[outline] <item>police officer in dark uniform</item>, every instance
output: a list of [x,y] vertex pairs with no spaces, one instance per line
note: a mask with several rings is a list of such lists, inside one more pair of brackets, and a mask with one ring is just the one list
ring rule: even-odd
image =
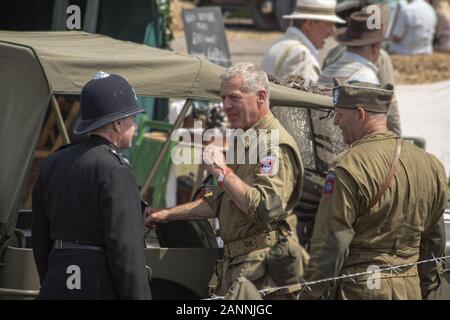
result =
[[119,151],[129,147],[136,128],[133,115],[145,111],[137,105],[137,99],[133,89],[125,79],[118,75],[100,72],[83,87],[81,94],[81,121],[74,130],[78,134],[89,133],[89,138],[81,143],[65,146],[47,158],[40,170],[39,177],[33,192],[33,250],[41,284],[40,299],[151,299],[148,273],[145,264],[143,210],[139,191],[128,160]]

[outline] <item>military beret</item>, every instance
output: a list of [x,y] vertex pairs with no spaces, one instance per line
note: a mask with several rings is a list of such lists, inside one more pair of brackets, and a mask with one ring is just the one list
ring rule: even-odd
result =
[[389,84],[383,87],[369,83],[353,81],[343,83],[341,79],[334,79],[333,100],[333,104],[335,108],[339,108],[356,109],[357,107],[361,107],[367,111],[378,113],[387,113],[393,96],[393,85]]

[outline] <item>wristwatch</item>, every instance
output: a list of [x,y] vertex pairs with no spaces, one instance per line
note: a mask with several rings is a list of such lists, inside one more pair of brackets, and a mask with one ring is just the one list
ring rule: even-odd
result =
[[224,169],[220,174],[218,178],[218,182],[219,186],[223,187],[223,182],[227,174],[228,174],[234,171],[230,168],[228,167]]

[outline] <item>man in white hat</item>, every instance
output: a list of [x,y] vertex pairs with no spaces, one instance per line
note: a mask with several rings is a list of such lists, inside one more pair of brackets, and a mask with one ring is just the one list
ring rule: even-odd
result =
[[319,62],[317,58],[318,54],[318,50],[324,46],[325,39],[333,34],[333,23],[345,23],[345,21],[335,15],[336,0],[297,0],[297,6],[294,12],[289,15],[283,16],[283,18],[292,20],[292,25],[287,30],[285,35],[267,50],[262,60],[261,65],[262,69],[268,73],[280,78],[284,77],[291,74],[301,76],[307,80],[317,81],[321,71]]

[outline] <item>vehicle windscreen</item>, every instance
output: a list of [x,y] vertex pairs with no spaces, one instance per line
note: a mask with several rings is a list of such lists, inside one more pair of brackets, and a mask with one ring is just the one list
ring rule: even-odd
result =
[[[293,137],[296,141],[301,154],[304,166],[307,169],[324,173],[328,170],[336,156],[345,149],[340,129],[333,124],[333,116],[329,110],[322,111],[304,108],[301,103],[295,108],[291,107],[275,106],[271,107],[272,111],[286,129]],[[298,77],[289,77],[283,80],[275,79],[271,79],[272,82],[298,90],[327,96],[331,96],[331,91],[319,88],[314,84],[308,81]]]

